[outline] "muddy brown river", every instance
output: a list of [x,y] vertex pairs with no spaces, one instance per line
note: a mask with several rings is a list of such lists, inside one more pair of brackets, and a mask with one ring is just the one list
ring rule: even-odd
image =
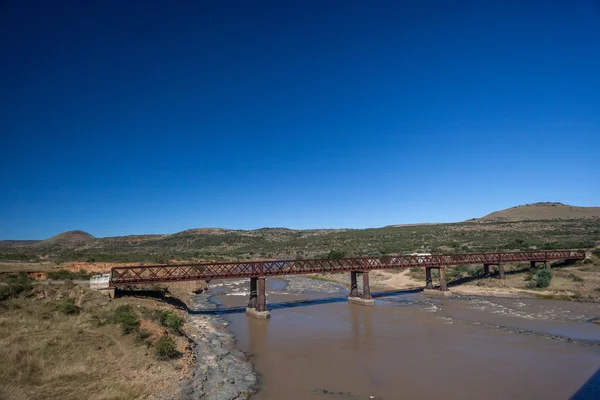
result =
[[392,399],[600,399],[600,327],[589,321],[600,316],[600,305],[568,302],[524,299],[472,298],[431,299],[419,293],[401,293],[377,298],[375,308],[346,303],[345,288],[336,293],[311,293],[290,291],[286,282],[278,279],[268,279],[268,298],[271,320],[258,320],[241,313],[247,301],[248,282],[244,280],[212,282],[214,298],[237,339],[238,347],[248,355],[259,375],[259,385],[253,399],[263,400]]

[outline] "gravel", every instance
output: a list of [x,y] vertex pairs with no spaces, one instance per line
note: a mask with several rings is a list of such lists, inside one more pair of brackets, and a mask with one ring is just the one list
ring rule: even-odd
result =
[[285,280],[288,284],[285,291],[297,293],[312,292],[328,293],[332,294],[337,293],[347,293],[348,291],[344,285],[338,283],[313,279],[302,276],[294,275],[287,276],[282,276],[281,279]]
[[[252,365],[241,351],[236,349],[234,336],[226,330],[227,322],[217,315],[206,314],[202,315],[190,315],[190,321],[197,327],[198,336],[194,338],[196,345],[197,364],[193,371],[193,378],[187,380],[183,385],[181,391],[181,398],[187,400],[195,399],[218,400],[229,400],[248,399],[253,392],[253,388],[257,381],[257,376]],[[209,301],[210,294],[204,293],[196,296],[195,310],[214,310],[217,306]]]

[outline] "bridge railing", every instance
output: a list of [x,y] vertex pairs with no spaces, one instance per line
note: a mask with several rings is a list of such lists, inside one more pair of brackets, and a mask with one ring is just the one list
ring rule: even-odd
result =
[[111,286],[160,282],[201,280],[223,278],[235,278],[320,273],[330,273],[348,271],[365,271],[379,269],[423,267],[439,267],[470,264],[496,264],[533,261],[537,262],[570,259],[585,259],[585,251],[579,250],[560,250],[554,251],[496,253],[477,253],[434,255],[408,255],[367,258],[317,259],[211,263],[120,267],[111,268]]

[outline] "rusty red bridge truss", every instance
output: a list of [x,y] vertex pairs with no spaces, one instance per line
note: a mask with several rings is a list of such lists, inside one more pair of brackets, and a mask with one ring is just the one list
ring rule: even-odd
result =
[[[208,263],[117,267],[111,269],[110,287],[118,287],[154,283],[239,278],[250,278],[250,298],[249,309],[256,309],[259,313],[266,312],[265,291],[264,279],[269,276],[345,272],[351,272],[351,297],[362,301],[373,302],[370,294],[368,274],[370,270],[423,267],[426,271],[426,289],[433,289],[431,269],[440,269],[440,291],[447,291],[445,271],[448,266],[480,264],[484,266],[484,274],[489,274],[489,267],[493,265],[498,267],[499,278],[504,278],[504,263],[530,262],[532,267],[541,262],[550,268],[550,261],[584,259],[586,255],[584,250],[559,250],[557,251],[510,252],[422,255],[389,256],[370,258],[315,259]],[[357,274],[363,274],[363,289],[361,294],[358,293]]]
[[227,262],[191,264],[138,266],[118,267],[112,268],[111,286],[118,286],[164,282],[204,280],[252,277],[341,272],[348,271],[366,271],[380,269],[409,268],[418,267],[441,267],[459,265],[479,264],[496,265],[515,262],[543,262],[572,259],[576,260],[585,258],[585,252],[580,250],[562,250],[558,251],[523,252],[429,255],[410,255],[368,258],[313,259],[241,262]]

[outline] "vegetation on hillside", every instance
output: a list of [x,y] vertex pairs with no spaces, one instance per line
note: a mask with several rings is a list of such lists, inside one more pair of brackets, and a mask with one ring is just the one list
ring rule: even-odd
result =
[[490,222],[484,223],[469,222],[450,224],[399,226],[369,229],[319,230],[262,229],[250,231],[217,229],[191,230],[169,235],[130,236],[66,242],[43,242],[33,245],[10,248],[10,253],[0,251],[0,259],[9,255],[17,260],[33,259],[39,257],[53,261],[124,262],[167,263],[173,260],[215,260],[277,258],[337,257],[342,254],[346,257],[378,256],[408,252],[453,253],[470,252],[593,248],[600,245],[600,218],[553,221]]
[[[180,380],[187,363],[181,356],[189,347],[189,340],[183,333],[184,320],[175,312],[163,309],[152,300],[123,298],[110,301],[107,296],[72,284],[37,284],[25,274],[3,275],[0,287],[0,385],[0,398],[21,399],[80,399],[83,393],[95,393],[96,398],[132,399],[153,396],[168,398],[178,397]],[[132,381],[131,376],[142,377]]]

